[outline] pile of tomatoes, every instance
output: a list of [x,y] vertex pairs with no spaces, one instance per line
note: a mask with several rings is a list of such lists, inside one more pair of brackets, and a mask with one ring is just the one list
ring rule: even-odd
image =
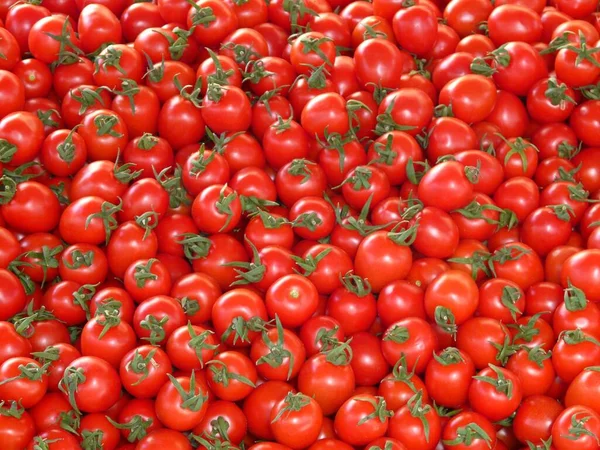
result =
[[0,450],[600,450],[600,16],[598,0],[161,0],[0,0]]

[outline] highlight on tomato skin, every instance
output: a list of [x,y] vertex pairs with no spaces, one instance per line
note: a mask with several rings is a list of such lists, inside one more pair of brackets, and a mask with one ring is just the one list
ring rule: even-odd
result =
[[600,155],[600,11],[598,0],[51,0],[33,1],[0,0],[0,450],[598,450],[600,443]]

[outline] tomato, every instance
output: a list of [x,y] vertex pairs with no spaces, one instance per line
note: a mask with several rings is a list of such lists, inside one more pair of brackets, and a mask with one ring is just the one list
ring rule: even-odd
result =
[[73,409],[90,413],[105,411],[117,402],[121,394],[121,384],[118,373],[108,362],[93,356],[83,356],[72,361],[65,370],[64,375],[59,384],[59,388],[68,398]]
[[562,411],[552,426],[552,442],[557,450],[566,450],[571,447],[575,441],[577,446],[583,449],[591,449],[597,446],[596,437],[600,431],[600,417],[592,410],[583,406],[573,406]]
[[450,449],[477,449],[494,448],[498,448],[497,443],[502,441],[497,440],[497,434],[493,424],[488,419],[481,415],[474,412],[465,411],[458,414],[450,419],[443,430],[442,439],[444,446]]
[[192,447],[186,435],[180,432],[165,428],[161,428],[153,431],[141,439],[135,447],[138,450],[153,450],[167,445],[174,450],[191,450]]
[[75,450],[81,448],[78,441],[74,435],[60,428],[51,428],[51,429],[44,431],[33,437],[26,449],[27,450],[34,450],[42,445],[50,450]]
[[248,422],[248,430],[254,435],[262,439],[275,439],[271,428],[271,413],[274,407],[290,393],[294,391],[290,385],[284,382],[278,381],[267,381],[255,389],[245,400],[243,406],[243,410]]
[[436,42],[438,35],[437,18],[435,13],[431,9],[424,5],[417,5],[406,8],[402,8],[394,15],[392,23],[395,37],[399,45],[407,51],[422,57],[428,54],[433,48]]
[[594,269],[599,252],[594,248],[589,250],[584,250],[575,254],[566,260],[563,266],[561,274],[561,284],[566,288],[570,283],[574,286],[582,290],[588,300],[592,301],[596,301],[600,299],[600,294],[594,288]]
[[347,356],[343,347],[341,351],[337,351],[328,355],[321,353],[315,355],[308,359],[301,369],[298,375],[298,389],[305,394],[314,398],[318,402],[322,409],[324,415],[330,415],[337,411],[342,404],[352,395],[355,387],[355,378],[354,373],[347,359],[336,357],[333,355]]
[[433,351],[436,345],[436,337],[430,324],[426,322],[422,319],[409,317],[394,323],[385,330],[382,340],[382,348],[383,354],[389,365],[394,365],[398,360],[402,354],[406,357],[407,369],[414,370],[418,373],[422,373],[425,369],[429,361],[433,356]]
[[550,438],[552,425],[555,420],[563,410],[563,408],[558,401],[546,396],[534,395],[524,399],[518,410],[513,423],[513,428],[516,436],[520,442],[524,442],[541,443],[542,440],[547,440]]
[[402,232],[394,233],[381,230],[374,232],[365,238],[360,244],[357,251],[355,259],[355,268],[357,275],[367,279],[369,284],[375,293],[379,292],[392,281],[400,280],[406,278],[412,264],[412,255],[408,245],[410,242],[410,234],[407,232]]
[[423,402],[423,391],[421,390],[414,394],[405,406],[396,411],[389,422],[389,436],[401,442],[406,448],[430,450],[435,448],[441,437],[442,432],[440,418],[434,408],[430,405]]
[[[64,52],[69,52],[76,53],[80,43],[71,23],[65,15],[52,15],[39,19],[31,28],[28,39],[28,48],[35,58],[47,64],[55,63],[60,58],[65,58]],[[60,36],[63,40],[57,39],[55,39]],[[66,57],[72,59],[72,55]]]
[[[289,392],[286,397],[275,405],[271,412],[271,426],[273,434],[276,440],[282,444],[294,449],[298,449],[305,448],[312,444],[318,437],[323,421],[323,414],[319,405],[315,400],[300,393],[296,394]],[[294,436],[289,434],[289,427],[291,426],[300,433]]]
[[414,136],[418,134],[430,121],[433,115],[433,103],[427,94],[419,89],[409,88],[403,88],[386,95],[379,106],[376,131],[380,133],[394,130],[401,131],[405,131]]
[[174,377],[169,374],[169,381],[164,384],[157,394],[155,407],[157,416],[160,421],[170,429],[180,431],[190,430],[199,424],[203,417],[208,406],[208,387],[203,377],[197,376],[193,370],[190,376]]
[[137,398],[151,398],[155,396],[159,390],[168,380],[168,375],[172,370],[172,365],[166,353],[162,349],[154,347],[150,345],[142,345],[126,353],[120,362],[119,371],[123,386],[126,390]]
[[236,351],[228,351],[219,354],[207,363],[208,368],[207,373],[207,379],[208,385],[211,390],[218,398],[228,401],[238,401],[247,397],[252,391],[258,378],[255,366],[250,358]]
[[475,283],[469,274],[462,271],[450,270],[442,274],[430,284],[425,292],[424,303],[426,312],[430,320],[435,320],[436,323],[451,333],[455,333],[457,327],[473,316],[479,303],[479,292]]
[[466,403],[468,392],[472,377],[475,373],[475,367],[469,355],[455,348],[449,347],[438,353],[431,359],[427,366],[425,374],[425,384],[427,388],[427,392],[436,403],[449,408],[456,408]]

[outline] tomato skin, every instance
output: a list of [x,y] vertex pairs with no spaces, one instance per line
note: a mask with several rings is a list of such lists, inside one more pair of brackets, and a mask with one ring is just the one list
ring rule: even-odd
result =
[[441,307],[448,309],[454,317],[454,323],[460,325],[473,316],[479,303],[479,291],[475,283],[470,275],[462,271],[454,270],[449,270],[442,274],[430,284],[425,292],[424,303],[427,314],[431,321],[437,316],[437,309]]
[[[418,189],[418,197],[427,206],[433,206],[441,209],[447,212],[464,207],[473,199],[473,187],[465,173],[465,167],[461,164],[455,161],[447,161],[435,166],[429,171],[425,175],[420,181]],[[451,186],[452,191],[452,195],[448,195],[447,190],[444,196],[440,193]]]
[[[16,230],[27,233],[49,232],[58,225],[60,214],[60,206],[57,198],[53,192],[47,187],[35,181],[26,181],[16,185],[16,191],[12,199],[7,203],[3,204],[0,208],[3,218],[10,227]],[[26,220],[22,219],[26,216]]]
[[4,269],[0,269],[0,301],[1,309],[0,320],[6,321],[25,308],[27,300],[25,291],[18,278],[11,272]]
[[[400,9],[394,16],[392,22],[395,37],[399,45],[407,51],[422,56],[427,55],[433,48],[436,42],[438,35],[437,18],[434,12],[426,6],[416,5],[412,7]],[[416,36],[420,37],[417,39],[413,38]]]
[[326,355],[320,354],[316,354],[307,360],[300,370],[298,377],[298,389],[305,394],[315,398],[321,407],[324,415],[331,415],[351,396],[355,388],[355,375],[350,365],[334,365],[326,360]]
[[171,450],[191,450],[192,447],[187,437],[183,433],[173,430],[165,428],[161,428],[153,431],[148,434],[139,441],[134,450],[153,450],[168,445]]
[[477,413],[469,411],[464,411],[455,416],[450,419],[444,428],[442,436],[442,441],[452,441],[459,436],[459,430],[470,424],[476,424],[485,434],[489,439],[488,443],[479,437],[475,437],[471,440],[456,444],[448,445],[448,449],[463,450],[472,449],[470,450],[489,448],[488,445],[490,445],[494,448],[498,448],[497,443],[501,442],[498,438],[493,424],[485,417]]
[[557,400],[546,396],[538,395],[533,395],[524,399],[517,411],[513,424],[513,429],[517,438],[520,442],[525,442],[529,441],[533,443],[540,442],[548,439],[551,435],[552,424],[563,410],[563,408]]

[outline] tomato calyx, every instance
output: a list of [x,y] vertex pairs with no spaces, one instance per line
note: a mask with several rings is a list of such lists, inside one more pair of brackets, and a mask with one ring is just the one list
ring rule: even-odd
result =
[[227,365],[223,361],[217,360],[212,360],[205,363],[212,374],[212,381],[219,384],[223,385],[225,387],[229,387],[230,380],[234,380],[249,386],[253,388],[256,387],[254,383],[246,377],[236,373],[227,370]]
[[70,202],[68,198],[64,195],[65,193],[65,189],[66,187],[64,182],[60,181],[59,183],[49,186],[50,189],[55,195],[59,201],[60,205],[62,205],[66,206],[70,204]]
[[180,60],[187,47],[189,38],[194,32],[196,27],[192,26],[189,30],[185,30],[179,27],[174,28],[172,31],[177,37],[176,39],[169,34],[161,30],[152,30],[155,32],[160,34],[168,41],[169,45],[169,53],[172,59],[176,61]]
[[197,3],[192,0],[187,0],[188,2],[194,10],[192,13],[192,22],[193,26],[200,26],[205,28],[209,28],[210,24],[217,19],[211,7],[200,7]]
[[104,326],[98,337],[99,340],[102,340],[103,338],[110,329],[116,327],[121,323],[120,312],[120,308],[107,308],[105,304],[104,310],[102,314],[96,314],[96,320],[99,325]]
[[247,196],[238,194],[242,208],[242,211],[251,215],[262,209],[274,206],[278,206],[280,205],[276,202],[264,199],[254,196]]
[[170,374],[167,374],[172,384],[181,397],[182,402],[179,406],[183,409],[186,409],[193,412],[198,412],[209,398],[201,391],[197,394],[195,393],[196,389],[196,380],[195,371],[192,370],[190,378],[190,384],[189,391],[186,391],[178,380]]
[[59,264],[58,257],[63,251],[64,247],[60,245],[51,248],[45,245],[37,251],[30,251],[23,254],[22,256],[36,261],[36,265],[40,266],[43,272],[42,287],[47,280],[47,272],[49,268],[57,269]]
[[65,371],[62,378],[59,383],[58,389],[66,395],[72,408],[79,414],[82,414],[78,407],[75,398],[75,394],[77,391],[79,385],[86,382],[86,377],[84,373],[84,369],[71,366],[68,366]]
[[370,420],[378,420],[382,423],[386,422],[388,418],[394,415],[394,411],[387,410],[387,406],[386,402],[384,398],[380,396],[375,396],[374,398],[357,396],[354,401],[367,402],[373,406],[374,410],[373,412],[363,417],[358,421],[357,425],[359,426],[365,423]]
[[397,382],[406,384],[412,391],[416,393],[417,391],[416,387],[412,381],[413,376],[415,375],[416,367],[416,362],[412,370],[409,372],[407,368],[406,357],[404,353],[402,353],[392,369],[391,377],[386,377],[386,380],[389,381]]
[[149,280],[153,280],[153,281],[158,279],[158,275],[151,272],[151,269],[154,263],[159,261],[155,258],[149,258],[146,263],[140,263],[135,266],[134,271],[134,278],[136,281],[136,286],[139,288],[143,288]]
[[90,107],[98,103],[102,106],[106,106],[103,99],[100,94],[103,90],[110,91],[108,88],[101,86],[103,87],[86,88],[79,88],[75,93],[75,91],[71,93],[71,98],[81,104],[78,113],[80,115],[84,115]]
[[550,77],[547,82],[548,86],[545,92],[545,96],[550,102],[554,106],[561,106],[561,108],[565,108],[565,103],[569,103],[576,104],[576,101],[570,96],[566,94],[568,87],[564,82],[559,84],[556,78]]
[[201,234],[185,233],[179,236],[182,238],[177,242],[182,245],[185,256],[191,260],[203,258],[208,255],[212,243],[210,239]]
[[390,341],[398,344],[402,344],[408,341],[410,337],[408,328],[400,325],[394,325],[387,330],[383,338],[383,341]]
[[564,291],[564,303],[567,310],[571,312],[580,311],[586,309],[588,302],[584,292],[580,289],[575,286],[568,279],[568,287]]
[[287,378],[289,380],[292,373],[295,361],[294,355],[285,346],[285,336],[283,327],[277,315],[275,317],[275,322],[277,337],[276,343],[270,339],[268,331],[264,330],[262,333],[262,340],[269,350],[269,352],[261,357],[256,361],[256,365],[267,364],[273,368],[277,368],[284,364],[285,360],[288,359],[289,363]]
[[[473,74],[482,75],[486,77],[490,77],[497,72],[497,67],[507,67],[511,61],[511,57],[506,48],[506,43],[493,51],[488,53],[484,58],[478,57],[474,59],[470,66],[470,69]],[[495,67],[490,67],[489,62],[493,62]]]
[[105,241],[107,245],[113,231],[120,225],[116,218],[115,214],[122,209],[123,201],[119,199],[119,203],[115,205],[109,202],[102,202],[99,212],[91,214],[86,218],[85,223],[86,230],[94,219],[100,219],[104,225]]
[[335,132],[331,133],[325,128],[324,133],[325,140],[323,140],[318,136],[316,136],[317,141],[321,147],[325,149],[334,150],[338,152],[339,158],[339,164],[340,172],[343,172],[345,164],[345,145],[353,141],[354,137],[349,134],[344,137],[339,133]]
[[456,323],[455,317],[452,311],[448,308],[438,305],[434,311],[434,319],[437,325],[444,331],[454,337],[456,336],[458,330],[458,326]]
[[188,437],[190,440],[199,444],[207,450],[233,450],[238,449],[227,440],[211,439],[208,435],[205,439],[205,437],[194,435],[192,432]]
[[492,440],[483,428],[475,422],[471,422],[463,427],[459,427],[456,432],[457,436],[451,440],[442,440],[443,444],[449,446],[455,446],[459,445],[468,446],[472,445],[475,440],[483,440],[491,450]]
[[[499,362],[503,366],[507,363],[508,359],[517,352],[520,347],[517,345],[512,344],[510,336],[506,333],[502,344],[497,343],[493,342],[490,344],[498,351],[494,359]],[[535,330],[539,333],[537,329]]]
[[302,410],[306,406],[310,404],[310,398],[302,393],[297,393],[289,392],[284,399],[284,407],[279,410],[277,414],[271,422],[272,423],[276,422],[282,418],[285,413],[287,417],[292,412],[297,412]]
[[500,133],[495,133],[505,144],[509,146],[510,150],[506,154],[503,162],[506,166],[511,157],[516,154],[520,157],[522,165],[523,171],[526,172],[528,165],[527,156],[525,152],[528,147],[533,148],[536,152],[540,152],[538,148],[530,142],[520,137],[515,138],[507,139]]
[[222,187],[219,194],[219,198],[215,204],[216,210],[221,214],[226,216],[225,222],[218,232],[221,232],[227,228],[231,222],[233,217],[234,213],[231,207],[232,202],[236,200],[238,196],[237,192],[231,190],[231,192],[225,195],[226,190],[229,189],[225,183]]
[[[332,250],[332,248],[328,247],[315,256],[309,254],[305,259],[297,256],[292,256],[292,258],[303,271],[302,275],[306,277],[310,276],[311,274],[315,272],[320,261],[324,259]],[[299,270],[295,272],[300,273]]]
[[33,439],[34,447],[37,450],[50,450],[50,444],[58,442],[62,440],[63,439],[53,439],[43,438],[39,436],[35,436]]
[[393,139],[393,134],[389,133],[386,137],[386,141],[385,145],[380,142],[375,142],[373,147],[378,157],[373,161],[385,165],[391,166],[398,155],[398,153],[392,149]]
[[538,367],[543,368],[543,362],[551,358],[551,353],[543,349],[542,345],[538,345],[530,348],[525,346],[521,348],[528,353],[528,359],[538,365]]
[[36,288],[36,284],[33,281],[30,276],[25,273],[21,268],[31,268],[34,266],[28,262],[16,259],[10,263],[7,269],[17,277],[23,287],[26,294],[30,295],[34,293]]
[[149,375],[149,369],[150,365],[154,366],[158,365],[153,358],[156,353],[157,349],[153,348],[148,353],[144,358],[138,349],[135,350],[132,360],[127,364],[127,369],[136,374],[142,376],[131,386],[136,386],[142,383]]
[[73,135],[77,129],[81,125],[77,125],[71,130],[69,132],[64,141],[59,144],[56,149],[57,153],[61,160],[67,163],[71,163],[75,157],[75,153],[76,147],[73,143]]
[[373,87],[373,98],[378,106],[387,95],[395,90],[394,88],[386,87],[382,86],[380,80],[378,83],[370,82],[365,85]]
[[496,278],[497,276],[495,269],[495,263],[503,265],[510,261],[515,261],[530,253],[530,250],[523,247],[518,245],[512,245],[508,247],[504,247],[495,251],[493,255],[489,259],[489,266],[492,273]]
[[559,339],[561,339],[568,345],[576,345],[580,344],[584,342],[589,342],[597,346],[600,346],[600,341],[591,336],[587,335],[585,332],[580,329],[576,329],[574,330],[567,330],[560,333]]
[[315,345],[319,346],[320,344],[321,352],[325,352],[332,349],[340,344],[340,341],[335,337],[339,330],[339,326],[336,326],[329,330],[325,328],[321,328],[317,333],[315,339]]
[[122,79],[121,84],[121,88],[116,90],[116,88],[111,91],[115,96],[123,96],[128,98],[130,105],[131,110],[134,115],[136,113],[134,97],[141,91],[138,85],[134,80],[130,79]]
[[[299,158],[292,161],[287,171],[289,175],[296,176],[302,176],[302,179],[300,180],[300,184],[303,184],[310,180],[312,174],[310,166],[316,165],[316,163],[303,158]],[[337,134],[339,133],[331,133],[333,134]],[[326,134],[327,137],[327,131]]]
[[13,401],[9,402],[10,405],[7,408],[4,404],[9,403],[4,401],[0,401],[0,416],[11,417],[16,419],[20,419],[25,411],[25,408],[22,407],[19,402]]
[[69,20],[65,17],[61,30],[61,34],[57,35],[50,33],[45,33],[51,38],[59,43],[59,49],[57,53],[58,57],[56,61],[51,66],[56,67],[59,65],[69,65],[79,61],[83,51],[80,49],[72,42],[71,37],[72,32]]
[[187,345],[194,350],[202,368],[204,365],[203,350],[215,350],[220,346],[213,344],[207,342],[208,337],[214,334],[214,332],[210,330],[206,330],[198,334],[194,329],[190,321],[188,321],[187,329],[190,336],[190,340],[188,341]]
[[109,67],[113,67],[122,74],[125,76],[126,72],[123,68],[120,63],[123,52],[117,48],[114,47],[114,45],[109,45],[103,50],[102,54],[102,58],[97,58],[95,61],[95,73],[99,73],[101,68],[102,68],[105,73]]
[[307,213],[303,213],[298,216],[295,220],[290,223],[293,228],[306,228],[312,232],[316,230],[318,226],[322,224],[321,218],[314,212]]
[[128,430],[129,434],[126,440],[131,443],[139,441],[147,435],[147,431],[150,426],[152,426],[153,422],[152,418],[145,419],[139,415],[135,415],[127,422],[122,424],[115,421],[108,416],[105,416],[108,421],[116,428],[120,430]]
[[397,245],[408,247],[414,243],[416,239],[419,226],[419,221],[417,220],[413,225],[406,229],[399,231],[394,231],[397,229],[402,227],[405,223],[401,222],[394,227],[391,231],[387,233],[387,237],[393,242]]
[[378,115],[376,119],[377,123],[375,130],[375,134],[380,136],[388,132],[396,130],[397,131],[409,131],[415,129],[415,126],[406,125],[398,124],[393,118],[391,114],[393,110],[395,105],[395,101],[392,101],[387,107],[384,113]]
[[600,444],[600,440],[597,435],[592,432],[585,427],[585,425],[593,416],[589,415],[579,418],[577,417],[581,414],[582,415],[586,413],[582,412],[573,414],[571,418],[571,422],[570,426],[568,430],[568,435],[560,436],[573,441],[577,440],[583,436],[589,436],[595,439],[599,446]]
[[540,317],[545,314],[549,314],[549,311],[543,311],[531,316],[526,324],[508,324],[507,326],[518,331],[514,336],[514,341],[521,340],[527,342],[531,342],[535,336],[539,335],[540,331],[535,326]]
[[253,284],[260,282],[264,277],[266,270],[266,266],[261,261],[259,253],[255,245],[250,240],[246,238],[246,243],[251,247],[253,258],[251,262],[242,262],[236,261],[223,264],[228,267],[234,267],[237,274],[237,280],[230,284],[230,286]]
[[135,217],[135,222],[140,228],[144,229],[144,234],[142,238],[142,241],[146,239],[150,234],[152,230],[156,228],[158,224],[159,215],[154,211],[148,211]]
[[103,136],[107,135],[118,138],[123,137],[123,134],[118,132],[114,130],[114,126],[118,124],[118,119],[115,115],[109,114],[99,114],[94,119],[94,124],[97,129],[96,134],[99,136]]
[[[158,83],[162,81],[164,77],[165,65],[164,54],[161,62],[154,63],[148,55],[144,51],[144,57],[145,55],[148,65],[148,69],[143,77],[147,77],[152,83]],[[177,74],[174,78],[174,84],[178,75]]]
[[221,47],[222,50],[231,50],[234,55],[234,60],[239,64],[247,66],[252,60],[252,58],[260,58],[262,55],[254,51],[251,47],[236,43],[232,42],[225,43]]
[[104,431],[98,430],[82,430],[81,435],[82,439],[80,443],[82,450],[101,450],[104,448],[102,440],[104,436]]
[[434,353],[433,357],[440,365],[447,366],[461,363],[465,361],[460,352],[457,348],[453,347],[448,347],[438,354],[439,353]]
[[213,61],[215,73],[207,76],[207,83],[209,84],[213,83],[216,84],[227,85],[230,77],[236,72],[232,69],[225,71],[216,53],[210,49],[207,48],[207,52],[208,52],[211,59]]
[[371,285],[368,280],[361,277],[355,274],[352,271],[348,271],[343,277],[340,273],[340,280],[347,291],[352,293],[361,298],[366,296],[371,293]]
[[39,362],[43,365],[57,361],[60,357],[60,353],[59,349],[55,346],[50,346],[46,347],[43,351],[39,352],[32,352],[31,355]]
[[137,142],[136,147],[141,150],[148,151],[155,147],[158,144],[159,140],[158,138],[150,133],[145,132],[142,136],[141,136]]
[[371,109],[361,101],[353,99],[351,99],[346,102],[346,111],[348,114],[349,133],[356,139],[356,132],[360,126],[360,122],[356,112],[360,110],[364,110],[370,113],[372,113]]
[[316,11],[306,6],[305,1],[303,0],[284,0],[282,6],[283,6],[283,10],[289,14],[290,25],[292,33],[302,31],[302,27],[298,23],[298,19],[302,18],[307,14],[314,17],[318,15]]
[[247,320],[241,316],[236,316],[230,325],[221,336],[222,341],[227,340],[233,332],[233,344],[235,345],[239,339],[243,343],[250,343],[249,332],[265,332],[266,328],[265,327],[266,323],[262,318],[255,316]]
[[[406,166],[406,174],[408,181],[414,185],[418,185],[420,181],[423,177],[428,171],[431,167],[427,161],[414,161],[410,157]],[[415,166],[420,167],[418,168],[422,169],[417,171]]]
[[578,38],[579,40],[579,45],[574,45],[570,42],[566,45],[560,49],[565,49],[574,53],[577,55],[575,62],[575,66],[579,66],[584,60],[596,67],[600,67],[600,62],[593,56],[597,53],[600,52],[600,48],[593,47],[589,47],[587,43],[587,39],[584,34],[580,30]]
[[50,312],[46,310],[44,306],[37,310],[33,310],[33,301],[29,303],[26,311],[15,316],[11,319],[18,334],[29,339],[36,332],[30,327],[34,322],[56,320],[56,317]]
[[[237,53],[236,56],[236,62],[241,63],[246,63],[245,70],[243,76],[243,81],[248,81],[253,84],[257,84],[263,79],[274,75],[274,72],[269,71],[265,69],[263,61],[257,60],[249,60],[250,56],[261,56],[253,52],[248,56],[248,61],[244,61],[245,57],[241,54],[241,61],[237,61]],[[225,45],[229,47],[224,46],[221,48],[231,48],[236,51],[234,43],[230,43]],[[248,49],[245,46],[244,49]]]
[[451,104],[447,105],[443,104],[438,104],[434,109],[434,117],[438,118],[445,117],[454,117],[453,109]]
[[370,25],[366,23],[361,23],[361,25],[364,29],[363,36],[363,40],[379,38],[387,39],[388,38],[387,34],[383,32],[376,29],[376,27],[382,23],[379,20]]
[[36,116],[38,117],[45,127],[49,127],[58,128],[60,123],[52,119],[52,116],[55,115],[60,119],[61,115],[58,110],[52,109],[46,110],[38,109],[36,112]]
[[501,302],[509,311],[513,320],[516,321],[517,319],[517,314],[523,314],[515,304],[522,298],[521,293],[519,289],[515,287],[507,285],[503,287],[501,299]]
[[407,407],[411,416],[419,419],[422,424],[426,442],[429,442],[430,434],[430,427],[429,422],[426,416],[432,409],[431,405],[423,403],[423,390],[421,389],[413,395],[407,402]]
[[600,200],[589,199],[590,194],[589,191],[585,190],[583,184],[579,183],[575,185],[570,185],[568,188],[569,194],[569,198],[572,200],[589,203],[595,203],[600,202]]
[[595,84],[597,85],[591,85],[585,86],[578,88],[579,90],[586,99],[593,100],[600,100],[600,84]]
[[325,355],[326,361],[336,366],[344,366],[349,365],[351,361],[353,356],[353,352],[350,346],[351,338],[345,342],[335,341],[337,342],[331,341],[331,348],[322,348],[320,352],[321,354]]
[[4,188],[0,193],[0,205],[5,205],[9,203],[13,198],[16,193],[17,183],[10,177],[5,175],[0,178],[0,185]]
[[60,420],[59,424],[62,429],[75,435],[77,435],[80,427],[81,415],[74,410],[66,411],[61,412],[59,416]]
[[502,394],[509,399],[511,399],[513,395],[513,384],[511,380],[506,378],[506,377],[500,368],[492,364],[489,364],[488,367],[496,374],[496,378],[489,376],[481,375],[477,375],[472,378],[488,384],[494,387],[497,392]]
[[0,163],[9,163],[17,151],[17,146],[11,143],[5,139],[0,139]]
[[540,51],[540,54],[543,55],[554,53],[569,45],[570,41],[569,37],[574,33],[570,31],[567,31],[556,37],[549,42],[548,47]]
[[552,438],[550,437],[549,439],[545,440],[540,440],[541,444],[536,445],[532,443],[529,441],[527,441],[528,449],[531,450],[551,450],[552,448]]
[[146,341],[155,346],[165,340],[166,334],[164,327],[169,320],[168,316],[165,316],[160,319],[157,318],[153,315],[147,315],[140,323],[140,327],[150,332],[150,335],[146,337],[142,337],[141,339]]

